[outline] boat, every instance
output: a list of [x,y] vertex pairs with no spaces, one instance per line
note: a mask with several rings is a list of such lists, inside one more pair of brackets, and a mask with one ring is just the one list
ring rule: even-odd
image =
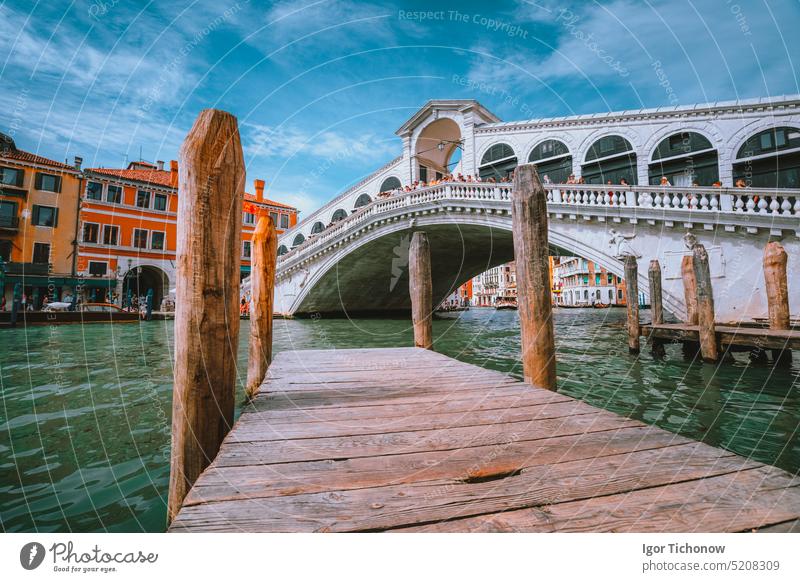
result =
[[517,301],[512,299],[502,299],[497,301],[495,305],[495,309],[500,310],[517,310],[518,306]]
[[[74,311],[66,310],[60,302],[55,303],[41,311],[19,311],[17,315],[17,326],[38,325],[52,325],[82,323],[118,323],[139,321],[141,317],[139,311],[125,311],[116,305],[108,303],[89,303],[79,304]],[[11,311],[0,312],[0,327],[9,327],[11,323]]]
[[603,309],[610,308],[612,304],[604,303],[595,303],[591,306],[596,309]]

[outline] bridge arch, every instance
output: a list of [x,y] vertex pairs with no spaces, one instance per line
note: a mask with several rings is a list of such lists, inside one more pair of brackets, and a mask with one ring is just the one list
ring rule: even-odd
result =
[[662,176],[666,177],[673,186],[691,186],[695,181],[700,186],[711,186],[719,180],[720,172],[718,150],[708,137],[699,132],[684,130],[671,133],[659,141],[650,155],[648,166],[648,177],[650,185],[658,185]]
[[443,116],[435,119],[423,127],[413,140],[414,162],[414,174],[418,180],[427,182],[435,179],[439,179],[450,172],[449,165],[455,151],[462,147],[462,129],[459,123],[448,116]]
[[320,233],[325,230],[326,227],[325,224],[320,221],[316,221],[312,226],[311,231],[311,235]]
[[372,198],[366,193],[361,193],[355,201],[353,209],[354,211],[361,207],[368,205],[372,202]]
[[493,178],[499,181],[503,178],[510,178],[518,164],[518,155],[514,148],[508,142],[502,141],[486,146],[480,156],[480,160],[477,171],[482,180]]
[[609,180],[614,184],[619,184],[623,178],[630,184],[636,184],[638,180],[638,158],[635,146],[630,140],[616,132],[611,132],[597,138],[589,144],[584,154],[583,162],[581,166],[581,175],[588,184],[604,184]]
[[379,193],[386,192],[390,192],[393,190],[401,188],[402,186],[401,180],[395,176],[389,176],[383,180],[380,186],[378,191]]
[[349,215],[346,210],[340,208],[335,210],[332,214],[329,222],[334,223],[344,219]]
[[305,237],[302,233],[298,233],[294,238],[292,244],[293,248],[302,244],[305,242]]
[[535,163],[537,167],[537,171],[540,177],[547,175],[552,183],[565,183],[570,175],[574,174],[573,165],[573,157],[566,143],[562,140],[551,138],[547,138],[537,143],[530,151],[527,158],[529,163]]
[[776,124],[771,127],[764,128],[741,139],[737,149],[733,153],[731,161],[733,180],[743,180],[747,186],[770,188],[800,188],[800,128],[789,125]]
[[282,244],[278,247],[277,252],[277,256],[281,256],[289,252],[288,248],[284,245]]

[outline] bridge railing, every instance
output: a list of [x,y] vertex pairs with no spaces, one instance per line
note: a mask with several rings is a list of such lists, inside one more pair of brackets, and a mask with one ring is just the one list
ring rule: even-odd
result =
[[[594,207],[664,209],[676,211],[784,216],[800,218],[800,189],[725,188],[705,187],[672,187],[632,185],[628,186],[589,184],[545,184],[549,204],[572,206],[588,209]],[[375,216],[405,207],[412,207],[440,200],[457,200],[510,201],[512,187],[511,183],[474,183],[454,182],[434,185],[409,192],[399,192],[387,198],[380,198],[308,239],[280,257],[279,264],[304,252],[324,245],[351,227],[370,221]]]

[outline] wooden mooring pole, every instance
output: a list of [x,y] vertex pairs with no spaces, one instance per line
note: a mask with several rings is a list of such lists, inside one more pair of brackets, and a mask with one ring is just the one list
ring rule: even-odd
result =
[[523,373],[525,381],[533,385],[552,390],[556,390],[556,363],[549,261],[547,196],[533,164],[525,164],[516,168],[512,194],[512,225],[516,273],[519,317],[521,328]]
[[[768,307],[769,329],[784,330],[790,329],[790,317],[787,270],[787,254],[783,246],[778,242],[773,241],[766,244],[763,259],[763,266]],[[774,361],[781,365],[790,365],[792,361],[792,353],[790,349],[772,351]]]
[[171,461],[167,520],[172,521],[195,480],[214,458],[233,421],[239,324],[241,219],[245,170],[237,120],[232,114],[216,110],[205,110],[200,113],[180,150],[177,243],[177,274],[174,343],[175,352]]
[[412,319],[414,331],[414,338],[415,346],[431,350],[433,346],[432,331],[432,318],[433,308],[430,247],[427,234],[423,232],[415,232],[412,237],[409,253],[409,285],[412,307]]
[[719,356],[716,335],[713,293],[708,256],[706,249],[702,244],[696,244],[693,248],[693,267],[696,283],[697,313],[699,332],[700,349],[703,360],[709,362],[716,362]]
[[250,315],[250,330],[246,394],[248,399],[254,397],[263,381],[272,359],[273,315],[274,307],[274,287],[277,257],[277,235],[275,225],[269,216],[260,216],[252,238],[251,296],[252,304]]
[[627,321],[629,353],[636,354],[640,353],[640,332],[639,309],[638,286],[638,269],[637,258],[631,254],[624,257],[624,273],[626,289]]
[[[650,297],[652,321],[654,326],[663,323],[662,279],[661,267],[659,261],[654,259],[650,261],[648,272],[650,291]],[[653,337],[650,339],[653,356],[662,357],[666,354],[663,340]]]
[[[689,325],[698,325],[697,306],[697,289],[694,271],[692,255],[686,255],[682,257],[681,268],[681,273],[684,291],[684,295],[686,310],[686,323]],[[691,340],[683,340],[682,346],[684,357],[693,359],[697,355],[699,348],[699,343]]]

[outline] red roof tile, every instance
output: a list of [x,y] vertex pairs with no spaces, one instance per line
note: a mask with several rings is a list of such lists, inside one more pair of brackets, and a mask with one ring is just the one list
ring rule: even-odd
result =
[[289,210],[298,211],[295,207],[282,203],[268,199],[264,199],[259,201],[255,195],[245,192],[244,197],[245,201],[260,204],[268,205],[276,207],[283,208]]
[[171,172],[163,170],[135,169],[120,169],[98,168],[86,169],[89,172],[140,182],[167,187],[173,187],[171,181]]
[[0,151],[0,157],[17,160],[23,162],[48,166],[61,169],[76,170],[73,166],[43,157],[23,150],[13,149],[8,149]]

